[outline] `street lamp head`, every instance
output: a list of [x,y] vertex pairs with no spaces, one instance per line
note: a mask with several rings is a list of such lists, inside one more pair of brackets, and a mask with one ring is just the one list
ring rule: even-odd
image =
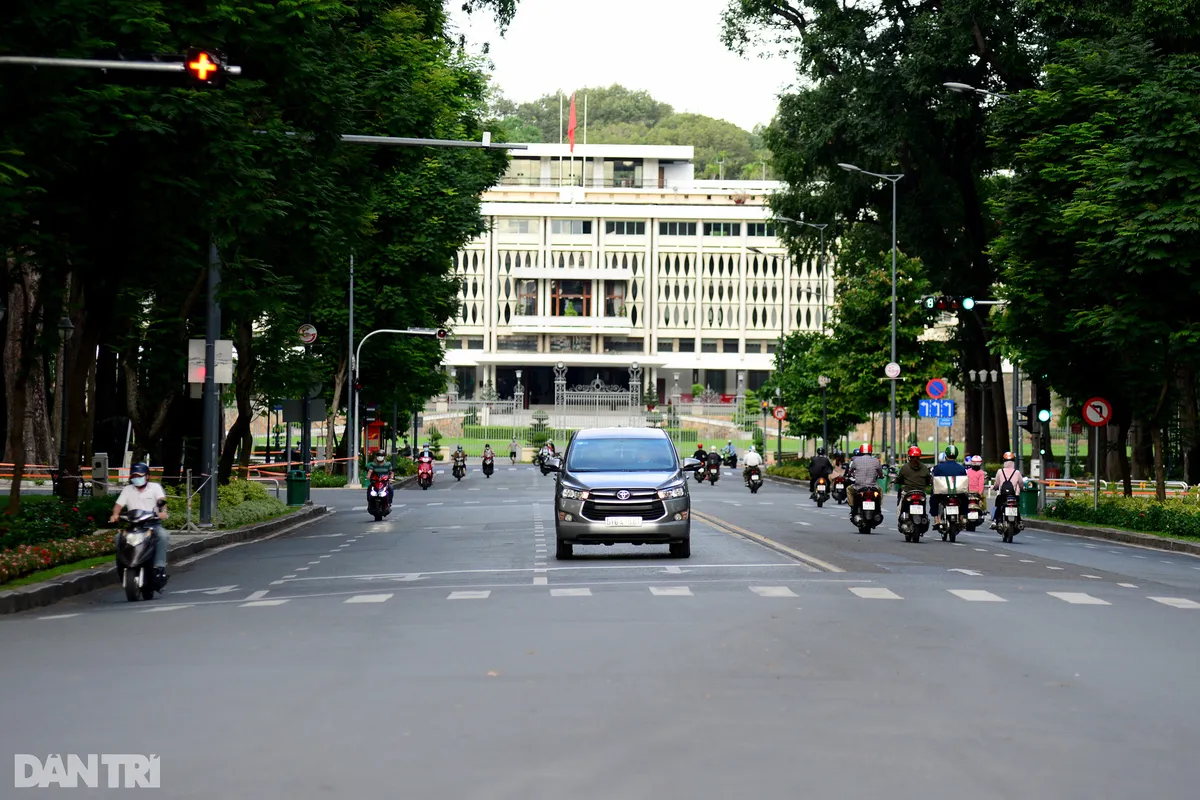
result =
[[846,163],[838,163],[839,167],[847,171],[856,172],[862,172],[861,168],[855,165]]
[[942,85],[946,88],[956,92],[965,93],[972,93],[977,91],[975,87],[961,82],[944,82]]
[[823,388],[828,386],[830,382],[830,378],[826,376],[822,375],[818,377],[818,384]]
[[972,369],[968,371],[970,381],[974,382],[976,379],[977,371]]
[[64,344],[70,340],[74,330],[74,326],[68,317],[63,317],[58,325],[60,333],[61,340]]
[[523,374],[522,370],[519,369],[514,372],[518,381],[522,378],[522,374]]
[[635,371],[639,369],[639,362],[635,361],[631,363],[631,368]]

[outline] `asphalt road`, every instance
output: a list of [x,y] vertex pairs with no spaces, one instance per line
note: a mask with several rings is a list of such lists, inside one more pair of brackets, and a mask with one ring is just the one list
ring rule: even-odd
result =
[[[527,467],[501,467],[490,481],[474,470],[459,484],[440,474],[432,490],[403,489],[392,515],[379,524],[366,515],[363,493],[343,489],[313,492],[335,514],[266,541],[232,547],[174,567],[169,593],[148,603],[129,603],[109,589],[46,609],[0,619],[1,754],[157,754],[164,798],[445,798],[449,800],[803,797],[973,798],[1195,797],[1200,780],[1200,692],[1200,559],[1027,530],[1010,546],[983,529],[953,545],[936,538],[907,545],[889,517],[871,536],[856,533],[843,506],[817,509],[803,490],[771,483],[753,497],[731,473],[715,486],[695,486],[692,558],[672,559],[664,547],[576,548],[581,557],[560,563],[553,558],[552,481]],[[137,791],[29,789],[13,790],[12,797],[124,797]]]

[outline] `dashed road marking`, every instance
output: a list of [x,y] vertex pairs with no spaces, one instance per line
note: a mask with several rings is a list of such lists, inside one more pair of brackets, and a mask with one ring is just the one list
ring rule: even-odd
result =
[[356,595],[351,597],[344,601],[345,604],[370,603],[382,603],[393,597],[393,594],[367,594],[365,595]]
[[693,596],[689,587],[683,586],[657,587],[652,587],[648,587],[652,594],[656,596]]
[[1200,603],[1185,598],[1165,597],[1148,597],[1148,599],[1159,603],[1177,608],[1186,609],[1191,609],[1200,608]]
[[1007,602],[1005,599],[985,590],[946,590],[964,600],[975,602]]
[[898,600],[903,598],[886,588],[869,587],[850,587],[850,591],[859,597],[867,599],[894,599]]
[[790,588],[781,586],[750,586],[751,591],[762,597],[798,597]]
[[551,589],[549,594],[553,597],[569,597],[592,596],[591,588],[561,588],[559,589]]
[[1058,592],[1047,592],[1048,595],[1072,604],[1101,605],[1112,605],[1103,600],[1084,593]]
[[466,599],[487,599],[491,593],[490,589],[480,591],[459,591],[451,592],[447,599],[451,600]]
[[259,600],[240,604],[240,607],[266,607],[279,606],[290,601],[286,599],[277,599],[273,600]]

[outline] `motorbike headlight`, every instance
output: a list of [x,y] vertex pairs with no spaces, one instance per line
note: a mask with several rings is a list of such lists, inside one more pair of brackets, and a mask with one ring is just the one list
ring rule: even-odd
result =
[[679,498],[684,496],[686,491],[683,485],[668,487],[658,491],[658,498],[663,500]]
[[561,495],[563,499],[572,499],[587,500],[591,494],[587,491],[564,487],[562,490]]
[[136,546],[141,544],[146,538],[146,534],[137,532],[126,533],[125,540],[129,546]]

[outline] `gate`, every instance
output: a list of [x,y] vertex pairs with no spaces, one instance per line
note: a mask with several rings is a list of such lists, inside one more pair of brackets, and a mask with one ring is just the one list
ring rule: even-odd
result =
[[630,367],[629,388],[605,384],[599,376],[590,384],[568,387],[566,381],[567,367],[560,361],[554,366],[555,404],[551,426],[555,440],[562,446],[573,432],[583,428],[606,427],[645,427],[647,422],[642,393],[642,369],[636,361]]
[[439,429],[451,451],[460,444],[468,456],[481,457],[485,445],[490,443],[495,453],[507,456],[509,441],[514,438],[524,445],[529,424],[523,405],[524,388],[518,379],[513,398],[506,400],[500,398],[489,382],[475,399],[459,399],[457,381],[452,376],[447,393],[447,411],[443,414],[427,416]]

